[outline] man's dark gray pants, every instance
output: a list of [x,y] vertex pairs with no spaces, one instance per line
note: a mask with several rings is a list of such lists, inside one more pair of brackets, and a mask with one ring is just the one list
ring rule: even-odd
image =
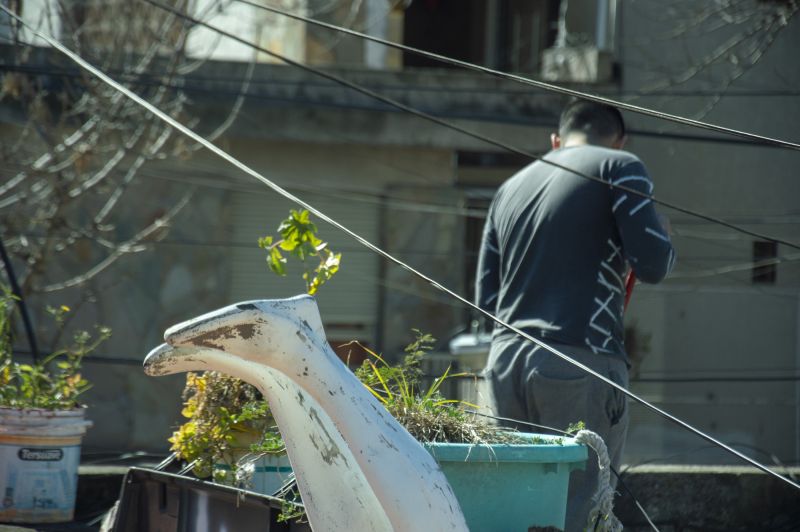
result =
[[[485,372],[487,393],[480,400],[481,406],[498,416],[540,424],[563,430],[572,423],[583,420],[587,429],[598,433],[606,443],[612,466],[618,471],[624,446],[628,425],[627,397],[621,392],[546,350],[523,339],[515,338],[493,342]],[[597,489],[598,467],[596,454],[591,449],[585,471],[576,470],[571,473],[565,532],[581,531],[587,528],[588,514],[593,505],[592,498]],[[602,354],[596,354],[587,348],[547,342],[548,344],[627,389],[628,385],[628,371],[626,363],[620,358]],[[532,433],[538,431],[522,424],[514,426],[519,430]],[[612,474],[612,482],[616,483],[616,477]]]

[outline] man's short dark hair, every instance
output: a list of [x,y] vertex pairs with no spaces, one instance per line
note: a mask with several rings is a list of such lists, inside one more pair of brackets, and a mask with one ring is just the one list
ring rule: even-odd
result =
[[591,139],[620,138],[625,135],[625,125],[620,111],[615,107],[584,100],[576,100],[567,105],[562,112],[559,123],[559,136],[563,139],[571,133],[581,132]]

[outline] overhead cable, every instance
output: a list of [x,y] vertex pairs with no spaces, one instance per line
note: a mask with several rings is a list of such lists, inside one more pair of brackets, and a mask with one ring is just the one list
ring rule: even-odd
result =
[[[476,411],[467,409],[466,412],[477,416],[499,421],[541,429],[562,435],[573,439],[576,431],[570,432],[566,430],[556,428],[546,425],[534,423],[527,421],[492,415]],[[653,522],[637,498],[624,482],[620,473],[610,464],[610,469],[615,476],[619,481],[623,487],[631,497],[637,507],[655,532],[659,532],[659,530]]]
[[716,445],[756,468],[800,490],[800,484],[774,471],[763,464],[705,433],[686,422],[653,405],[627,389],[551,346],[517,328],[478,306],[374,244],[281,187],[148,102],[108,76],[58,41],[32,27],[8,8],[0,3],[0,9],[27,27],[36,35],[108,85],[213,153],[334,227],[346,234],[385,259],[395,264],[499,325],[511,331],[575,366],[624,394],[638,403],[709,442]]
[[800,143],[783,140],[751,133],[659,111],[576,90],[505,72],[391,41],[287,11],[274,7],[260,4],[247,0],[235,0],[241,3],[310,24],[364,39],[444,63],[532,86],[547,91],[613,106],[628,111],[689,126],[748,139],[752,141],[800,151]]
[[598,177],[589,175],[548,160],[532,153],[472,131],[424,112],[418,110],[345,79],[296,62],[276,53],[242,39],[221,29],[182,13],[170,7],[151,0],[143,0],[195,23],[206,27],[213,31],[272,56],[289,64],[348,87],[373,98],[393,106],[398,109],[462,133],[466,135],[519,155],[548,164],[587,179],[600,182],[607,186],[627,192],[635,196],[644,198],[669,208],[734,230],[757,238],[783,244],[789,247],[800,250],[800,244],[747,229],[737,224],[725,221],[720,218],[693,211],[630,188],[624,186],[611,184]]
[[782,244],[794,249],[800,250],[800,244],[784,239],[763,234],[726,221],[719,218],[682,207],[673,203],[658,199],[651,195],[629,187],[615,184],[536,155],[530,152],[424,112],[334,74],[304,64],[249,41],[155,0],[141,0],[195,24],[206,28],[282,61],[289,65],[335,82],[408,113],[486,143],[562,170],[578,176],[650,201],[680,212],[715,223],[757,238]]
[[[129,86],[165,88],[182,91],[187,93],[238,96],[242,94],[241,90],[216,87],[200,86],[200,83],[213,84],[240,83],[227,77],[195,76],[181,76],[182,83],[173,83],[162,81],[162,76],[145,74],[133,74],[123,69],[109,69],[105,72],[125,79]],[[637,137],[649,137],[682,141],[716,144],[754,146],[774,148],[780,148],[771,144],[759,143],[737,137],[733,137],[659,131],[633,128],[626,128],[626,132]],[[339,103],[325,99],[290,97],[265,94],[258,92],[246,92],[245,96],[254,100],[277,102],[285,102],[289,101],[303,104],[331,108],[338,108],[367,111],[388,111],[388,109],[348,103]],[[501,116],[494,114],[474,114],[467,111],[457,113],[437,113],[437,116],[469,120],[542,127],[555,125],[551,122],[546,120],[534,120],[530,115],[508,116]],[[23,65],[3,65],[4,69],[34,76],[69,78],[80,78],[80,74],[75,71]],[[251,80],[250,85],[275,85],[284,84],[293,85],[308,84],[297,81],[271,80]],[[444,91],[429,87],[407,87],[407,90],[423,92],[429,90]],[[397,90],[398,87],[381,84],[378,88],[388,90]],[[326,88],[334,85],[320,84],[316,88]]]

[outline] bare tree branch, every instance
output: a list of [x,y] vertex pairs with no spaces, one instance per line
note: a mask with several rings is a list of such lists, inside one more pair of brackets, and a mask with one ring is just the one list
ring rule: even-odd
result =
[[[2,146],[3,170],[12,174],[0,186],[0,228],[11,237],[9,248],[23,268],[20,279],[26,293],[50,293],[83,284],[97,277],[124,256],[146,250],[148,242],[163,237],[175,215],[187,204],[191,195],[182,195],[165,216],[138,229],[133,237],[119,244],[110,235],[119,225],[141,227],[144,216],[126,209],[126,195],[140,172],[150,162],[176,150],[175,137],[171,128],[146,115],[116,92],[83,74],[62,78],[58,84],[49,83],[46,93],[38,76],[14,73],[14,78],[4,78],[2,99],[16,99],[28,112],[28,121],[20,129],[29,138],[12,148]],[[185,115],[188,99],[174,79],[197,62],[184,52],[192,26],[170,15],[123,0],[85,0],[79,3],[64,0],[49,4],[54,8],[41,16],[43,26],[58,18],[62,26],[61,38],[107,69],[121,73],[122,79],[172,115],[196,124],[199,118]],[[241,90],[226,119],[214,129],[213,136],[219,137],[232,125],[241,110],[255,67],[251,64]],[[69,279],[52,282],[54,264],[64,267]],[[29,58],[29,47],[19,46],[16,64],[23,64]],[[69,270],[84,262],[87,253],[96,258],[91,265]],[[181,9],[192,9],[189,0],[174,0]],[[229,0],[216,0],[208,5],[209,12]],[[142,77],[157,72],[155,88],[150,78],[143,84]]]
[[[694,118],[702,119],[712,111],[733,86],[761,61],[778,37],[788,26],[800,9],[800,3],[796,0],[783,1],[735,0],[716,0],[712,2],[683,2],[675,0],[667,3],[656,5],[650,15],[642,11],[637,12],[638,16],[655,19],[666,10],[674,17],[681,21],[669,32],[637,41],[638,46],[634,48],[643,60],[629,62],[649,74],[653,81],[638,90],[632,100],[642,96],[657,95],[661,92],[684,86],[690,91],[705,84],[711,94],[698,111],[692,113]],[[682,46],[687,57],[682,63],[669,65],[650,43],[667,39],[672,40],[671,47]],[[707,42],[720,30],[724,30],[721,42],[702,55],[697,56],[696,50],[708,50]],[[671,53],[670,57],[673,62],[677,55]]]
[[144,251],[148,247],[141,245],[144,241],[157,235],[164,229],[168,227],[171,221],[188,203],[194,192],[193,190],[188,193],[165,215],[143,229],[130,239],[116,246],[115,250],[101,261],[84,273],[61,282],[52,284],[43,287],[39,290],[45,293],[52,292],[84,284],[112,265],[124,255]]

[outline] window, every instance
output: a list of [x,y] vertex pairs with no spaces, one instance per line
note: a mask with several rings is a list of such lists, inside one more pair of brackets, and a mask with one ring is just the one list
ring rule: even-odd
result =
[[777,276],[777,264],[775,263],[757,265],[761,262],[777,258],[778,245],[774,242],[768,241],[753,241],[753,262],[755,263],[752,270],[752,280],[753,284],[775,284]]
[[[408,45],[458,59],[504,70],[538,72],[541,52],[555,41],[560,0],[533,2],[526,0],[415,0],[405,11],[404,33],[403,42]],[[405,67],[448,68],[444,63],[406,53],[403,59]]]

